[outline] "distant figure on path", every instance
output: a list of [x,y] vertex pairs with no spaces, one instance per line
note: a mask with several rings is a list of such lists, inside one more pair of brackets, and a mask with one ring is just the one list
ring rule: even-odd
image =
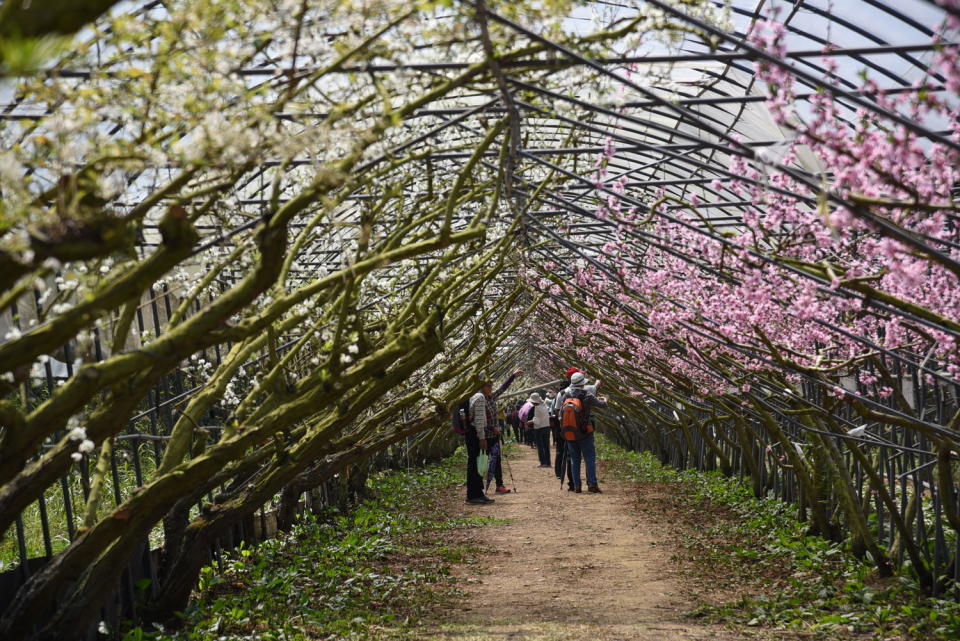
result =
[[532,417],[533,405],[529,398],[528,398],[520,408],[518,411],[518,417],[523,433],[523,442],[529,445],[533,446],[531,426],[530,424]]
[[532,424],[534,441],[537,449],[540,467],[545,468],[551,467],[550,450],[549,446],[550,430],[550,411],[541,398],[539,394],[535,392],[530,397],[530,401],[533,405],[531,420]]
[[588,487],[588,491],[592,493],[600,493],[596,472],[596,454],[591,411],[594,407],[604,408],[608,406],[605,399],[599,398],[586,390],[586,376],[581,372],[577,372],[571,377],[570,384],[565,398],[579,398],[584,414],[584,424],[591,426],[590,433],[575,441],[567,441],[566,445],[570,455],[570,465],[575,493],[581,493],[581,480],[580,471],[582,458],[585,464]]

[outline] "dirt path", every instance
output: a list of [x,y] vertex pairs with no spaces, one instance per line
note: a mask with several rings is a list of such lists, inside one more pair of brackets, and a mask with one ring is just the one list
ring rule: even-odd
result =
[[719,626],[702,625],[684,620],[682,614],[693,606],[670,569],[670,551],[658,546],[663,540],[631,505],[635,498],[626,486],[601,474],[602,494],[574,494],[561,489],[552,469],[538,468],[535,452],[522,445],[509,457],[518,494],[497,495],[494,506],[467,506],[459,494],[452,509],[465,516],[483,515],[510,520],[508,525],[494,525],[472,530],[472,543],[497,552],[479,557],[479,566],[460,566],[458,572],[469,595],[462,600],[466,610],[445,612],[442,622],[421,631],[420,638],[450,640],[601,641],[735,639],[745,638]]

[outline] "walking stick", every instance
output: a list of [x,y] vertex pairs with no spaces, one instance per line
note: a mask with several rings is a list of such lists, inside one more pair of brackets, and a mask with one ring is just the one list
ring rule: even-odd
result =
[[512,473],[512,469],[509,464],[506,454],[504,445],[501,441],[501,459],[506,467],[513,486],[512,493],[517,493],[515,481]]
[[494,476],[497,463],[502,456],[502,444],[498,441],[489,447],[489,462],[485,476],[486,478],[485,491],[489,491],[489,486]]

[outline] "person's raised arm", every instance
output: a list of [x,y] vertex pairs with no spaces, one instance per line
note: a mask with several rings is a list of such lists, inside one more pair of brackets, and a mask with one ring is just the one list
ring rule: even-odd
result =
[[518,369],[508,377],[500,387],[491,394],[491,399],[497,399],[501,394],[505,392],[514,381],[515,379],[523,374],[523,370]]
[[608,407],[608,403],[606,398],[602,398],[594,395],[589,396],[592,400],[590,401],[591,405],[595,407],[604,408]]

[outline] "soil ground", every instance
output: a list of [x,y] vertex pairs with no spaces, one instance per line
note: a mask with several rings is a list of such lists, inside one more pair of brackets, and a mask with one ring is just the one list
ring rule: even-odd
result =
[[487,515],[507,522],[467,531],[468,542],[490,551],[478,556],[476,565],[459,565],[454,570],[467,593],[460,608],[438,612],[434,620],[419,631],[418,638],[448,641],[570,641],[577,640],[620,641],[728,640],[767,637],[762,630],[737,631],[684,618],[684,614],[694,608],[709,588],[685,585],[671,558],[673,552],[663,531],[664,523],[653,521],[638,510],[636,489],[601,471],[602,494],[575,494],[562,489],[551,468],[538,468],[535,451],[519,445],[508,459],[514,480],[505,472],[509,488],[515,483],[517,493],[497,495],[495,505],[475,506],[463,503],[463,490],[451,491],[449,510],[463,516]]

